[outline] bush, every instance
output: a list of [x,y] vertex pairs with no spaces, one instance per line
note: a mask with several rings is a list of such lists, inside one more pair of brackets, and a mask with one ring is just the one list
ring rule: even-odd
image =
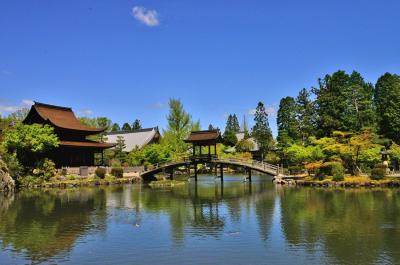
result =
[[95,175],[100,178],[103,179],[105,178],[106,173],[106,169],[102,167],[98,167],[95,171]]
[[371,171],[371,179],[378,180],[383,179],[385,177],[387,169],[387,166],[383,164],[376,164],[374,168]]
[[111,170],[111,175],[118,178],[122,178],[123,176],[123,168],[121,167],[113,167]]
[[67,174],[67,169],[66,168],[62,168],[60,172],[61,177],[62,176],[66,176]]
[[37,177],[38,177],[44,180],[44,181],[48,181],[48,180],[56,175],[57,171],[55,165],[55,163],[51,160],[47,158],[41,160],[36,164],[36,168],[33,170],[33,174]]
[[326,162],[322,164],[322,165],[316,172],[316,177],[318,180],[322,180],[327,176],[333,176],[333,180],[336,181],[342,181],[344,178],[344,168],[341,162],[333,161],[329,161],[331,162]]
[[291,174],[300,174],[304,172],[304,170],[303,166],[296,165],[294,166],[289,166],[288,169],[290,173]]

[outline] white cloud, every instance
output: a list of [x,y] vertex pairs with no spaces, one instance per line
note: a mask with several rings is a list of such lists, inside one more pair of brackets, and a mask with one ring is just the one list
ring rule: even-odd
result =
[[160,102],[156,102],[154,103],[149,105],[148,107],[151,109],[162,109],[167,108],[168,104],[166,103]]
[[145,8],[141,6],[134,6],[132,10],[132,16],[139,21],[147,26],[152,27],[157,26],[160,24],[157,11],[153,10],[148,10]]
[[0,100],[0,113],[2,114],[7,113],[11,113],[19,110],[24,108],[28,108],[35,103],[31,100],[25,99],[23,99],[20,104],[13,104],[6,100]]
[[[276,107],[274,106],[265,106],[266,113],[271,116],[276,116],[277,112]],[[256,109],[248,109],[246,112],[247,115],[254,115],[256,113]]]
[[80,111],[79,112],[80,116],[91,116],[93,113],[93,111],[89,109],[84,109]]

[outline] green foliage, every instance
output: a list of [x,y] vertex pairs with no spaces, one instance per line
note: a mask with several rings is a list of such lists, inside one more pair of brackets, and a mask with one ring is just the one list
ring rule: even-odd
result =
[[400,143],[400,80],[400,76],[387,73],[379,78],[375,86],[375,101],[378,121],[380,133],[389,138],[393,140],[398,144]]
[[310,137],[316,135],[316,120],[317,120],[315,107],[313,103],[310,98],[310,93],[307,89],[303,88],[299,93],[296,99],[296,106],[297,114],[296,112],[298,126],[299,128],[299,132],[301,136],[302,143],[305,144]]
[[123,176],[123,168],[121,167],[113,167],[111,170],[111,175],[118,178],[122,178]]
[[168,145],[164,144],[153,144],[145,146],[141,149],[135,149],[130,152],[128,156],[128,163],[133,166],[152,164],[174,160],[181,158],[174,156],[172,149]]
[[113,132],[120,131],[121,129],[118,123],[114,123],[111,128],[112,133]]
[[1,144],[3,149],[6,152],[10,154],[15,154],[17,159],[23,166],[27,166],[32,165],[34,161],[38,161],[42,154],[53,149],[58,146],[58,138],[54,133],[54,129],[48,125],[41,125],[37,124],[29,125],[25,125],[19,122],[14,128],[10,128],[5,130],[3,139]]
[[8,171],[11,177],[15,180],[19,179],[23,174],[24,172],[24,168],[22,164],[19,161],[17,157],[16,153],[12,153],[2,152],[1,156],[3,160],[6,164],[8,169]]
[[102,179],[104,179],[106,175],[106,169],[102,167],[98,167],[95,171],[95,175],[99,178]]
[[243,138],[243,139],[238,142],[237,142],[236,146],[236,150],[243,152],[247,152],[253,150],[255,146],[254,142],[251,141],[251,140]]
[[130,125],[128,124],[130,123],[124,123],[122,127],[122,131],[131,131],[132,129]]
[[329,136],[334,130],[349,131],[358,131],[364,127],[374,126],[375,117],[373,107],[373,86],[365,82],[359,73],[355,72],[349,75],[342,71],[337,71],[331,75],[327,75],[322,79],[319,80],[319,88],[314,88],[313,91],[316,95],[316,108],[319,118],[319,127],[321,136]]
[[139,119],[135,119],[135,120],[132,125],[131,129],[134,131],[134,130],[138,130],[142,128],[141,123]]
[[268,118],[268,114],[263,103],[259,102],[257,106],[254,119],[255,123],[254,127],[253,125],[252,135],[257,143],[262,154],[264,154],[269,150],[271,150],[274,144],[274,140],[273,139],[271,130],[269,126]]
[[286,156],[292,164],[304,164],[302,163],[317,161],[325,159],[326,157],[322,150],[320,146],[316,145],[305,146],[297,144],[293,144],[284,150]]
[[122,163],[124,163],[125,162],[127,158],[127,154],[124,151],[124,150],[126,147],[125,141],[123,137],[121,136],[117,136],[116,144],[115,149],[115,154],[114,154],[116,159],[117,159]]
[[375,166],[371,171],[371,178],[375,180],[383,179],[386,175],[387,170],[387,166],[382,163],[379,163],[375,165]]
[[322,180],[326,177],[328,176],[332,176],[334,181],[340,181],[344,179],[344,168],[341,162],[331,161],[330,162],[326,162],[321,165],[316,171],[316,173],[315,177],[320,180]]
[[49,159],[45,158],[45,159],[40,160],[36,165],[32,172],[34,176],[43,180],[43,181],[47,181],[51,178],[55,176],[57,172],[55,165],[55,163]]
[[229,146],[235,146],[238,140],[237,139],[235,132],[227,130],[226,129],[222,137],[224,145]]
[[278,136],[277,138],[278,142],[284,145],[289,142],[296,141],[300,139],[299,130],[299,124],[297,120],[297,109],[296,104],[294,98],[290,97],[286,97],[281,99],[277,115]]
[[184,155],[188,149],[189,145],[187,145],[184,141],[188,136],[191,130],[200,128],[200,123],[198,122],[193,123],[191,117],[184,109],[182,104],[180,100],[176,99],[170,99],[169,104],[170,109],[169,113],[167,117],[167,128],[164,132],[163,139],[163,143],[171,149],[173,153],[179,157]]

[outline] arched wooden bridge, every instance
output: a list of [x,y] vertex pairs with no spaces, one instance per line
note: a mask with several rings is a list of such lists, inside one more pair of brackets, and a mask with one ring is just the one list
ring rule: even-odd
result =
[[153,178],[155,174],[163,172],[169,172],[173,178],[173,172],[174,168],[182,167],[185,166],[189,175],[191,166],[194,166],[195,176],[196,181],[197,179],[197,164],[208,164],[215,168],[215,172],[217,173],[217,168],[220,167],[220,173],[221,181],[223,178],[223,166],[237,166],[242,167],[246,169],[248,173],[248,178],[251,179],[251,171],[253,170],[262,173],[274,176],[276,176],[283,170],[278,166],[263,162],[252,160],[246,160],[230,158],[218,158],[215,156],[208,156],[197,160],[192,157],[179,161],[174,161],[156,164],[151,166],[146,170],[141,173],[141,178],[146,179]]

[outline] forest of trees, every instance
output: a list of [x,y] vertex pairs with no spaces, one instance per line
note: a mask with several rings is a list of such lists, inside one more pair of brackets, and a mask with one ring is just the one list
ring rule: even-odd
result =
[[386,73],[378,79],[375,85],[365,81],[359,72],[354,71],[350,74],[343,71],[339,71],[318,80],[318,86],[310,89],[301,89],[296,98],[288,96],[281,99],[277,116],[277,125],[278,129],[277,146],[281,162],[295,171],[310,164],[317,168],[323,166],[323,163],[335,162],[343,165],[345,170],[352,174],[357,174],[370,171],[374,167],[381,162],[381,151],[387,149],[391,158],[391,167],[398,168],[398,152],[400,140],[400,76],[393,74]]

